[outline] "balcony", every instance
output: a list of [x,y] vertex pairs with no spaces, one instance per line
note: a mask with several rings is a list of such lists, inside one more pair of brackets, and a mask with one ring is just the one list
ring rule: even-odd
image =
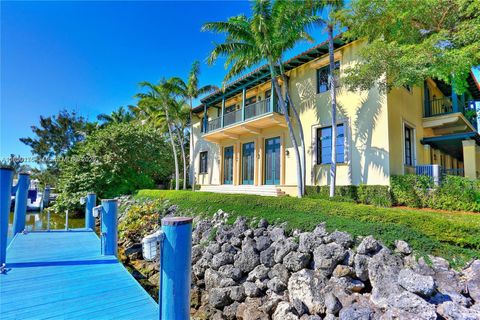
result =
[[437,128],[442,128],[442,130],[446,130],[450,133],[477,130],[477,118],[474,101],[470,101],[466,102],[465,100],[455,96],[451,97],[445,97],[428,100],[424,102],[424,127],[436,129]]
[[207,130],[203,134],[203,139],[211,141],[216,141],[227,138],[236,139],[240,134],[255,133],[260,133],[262,129],[277,126],[286,126],[283,114],[280,109],[278,103],[273,103],[270,98],[267,98],[234,111],[226,113],[222,116],[209,120],[206,126]]

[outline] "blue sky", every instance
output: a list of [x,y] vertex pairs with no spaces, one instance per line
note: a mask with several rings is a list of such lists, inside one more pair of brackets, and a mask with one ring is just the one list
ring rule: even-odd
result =
[[[221,41],[220,37],[199,31],[203,22],[224,20],[229,16],[249,12],[249,3],[245,1],[161,1],[139,2],[108,1],[96,2],[91,1],[77,2],[68,1],[56,2],[2,2],[1,7],[0,156],[5,157],[13,153],[28,157],[31,151],[17,139],[31,135],[30,125],[38,124],[39,115],[52,115],[64,108],[76,111],[93,121],[98,113],[108,113],[122,105],[134,104],[133,95],[139,91],[138,84],[142,80],[157,81],[163,77],[177,76],[186,77],[192,62],[197,59],[202,62],[201,84],[220,84],[225,73],[222,62],[210,67],[204,63],[214,41]],[[306,49],[314,44],[305,43],[298,46],[290,55]],[[320,29],[313,33],[317,42],[325,40]]]
[[[30,125],[38,124],[39,115],[53,115],[63,108],[74,110],[94,121],[98,113],[108,113],[122,105],[134,104],[133,95],[139,91],[138,84],[142,80],[157,81],[163,77],[177,76],[186,77],[192,62],[197,59],[202,62],[200,84],[220,84],[225,73],[222,62],[208,67],[204,62],[214,41],[222,41],[219,37],[210,33],[200,32],[201,24],[210,21],[220,21],[237,14],[249,12],[248,1],[208,1],[104,2],[1,2],[1,81],[0,156],[5,157],[13,153],[28,157],[31,150],[17,139],[31,135]],[[302,50],[313,45],[306,42],[294,51]]]

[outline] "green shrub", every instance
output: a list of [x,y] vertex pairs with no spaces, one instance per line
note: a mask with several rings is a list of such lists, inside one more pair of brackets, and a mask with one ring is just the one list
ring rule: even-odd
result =
[[433,186],[433,182],[430,177],[422,175],[403,175],[399,176],[391,176],[391,191],[394,205],[401,205],[420,208],[426,206],[426,202],[430,194],[430,190]]
[[439,187],[433,192],[433,196],[427,199],[426,203],[430,208],[448,210],[472,211],[476,212],[480,212],[480,180],[473,180],[458,176],[452,176],[448,175],[443,178]]
[[420,207],[445,210],[468,211],[480,212],[480,181],[457,176],[444,176],[439,186],[434,186],[431,178],[427,176],[409,175],[391,176],[391,190],[393,199],[395,205],[403,205],[411,207]]
[[360,185],[357,192],[358,194],[358,202],[365,204],[370,204],[382,207],[388,207],[392,206],[392,200],[390,191],[388,186],[376,185]]
[[305,190],[306,192],[306,196],[310,198],[323,199],[328,199],[336,201],[347,202],[357,202],[357,186],[349,186],[336,186],[335,191],[335,196],[332,198],[329,197],[329,193],[330,187],[328,186],[306,186]]

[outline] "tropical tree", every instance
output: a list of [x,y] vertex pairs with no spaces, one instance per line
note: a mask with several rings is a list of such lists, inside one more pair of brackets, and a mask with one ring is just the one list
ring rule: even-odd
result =
[[175,172],[175,190],[179,190],[179,167],[177,155],[177,151],[170,112],[171,105],[174,103],[174,94],[172,90],[172,80],[162,79],[159,84],[156,85],[146,81],[140,83],[141,87],[148,91],[145,93],[139,93],[134,96],[139,99],[137,114],[143,114],[147,121],[159,129],[166,129],[171,145],[174,158]]
[[100,127],[104,127],[111,124],[126,123],[133,121],[135,118],[134,114],[128,109],[124,108],[126,107],[121,106],[121,107],[114,111],[110,114],[106,114],[102,113],[97,116],[97,120],[101,121],[102,122],[100,126]]
[[190,122],[190,112],[191,108],[186,104],[184,100],[180,99],[172,99],[170,106],[172,118],[172,124],[173,130],[178,140],[181,152],[183,164],[183,189],[186,190],[187,188],[187,160],[185,148],[188,142],[185,136],[188,127]]
[[311,8],[312,14],[316,14],[318,12],[322,13],[318,19],[319,24],[326,27],[328,40],[329,64],[329,81],[331,104],[332,147],[331,152],[330,177],[330,185],[329,196],[332,197],[335,195],[336,179],[336,166],[337,162],[336,155],[337,129],[337,104],[336,93],[337,81],[334,56],[334,29],[338,22],[337,17],[338,12],[344,7],[344,0],[331,0],[327,1],[321,0],[306,0],[306,9]]
[[[176,86],[175,91],[186,99],[190,107],[190,111],[193,107],[193,101],[197,99],[201,96],[208,93],[218,90],[218,87],[211,85],[199,86],[200,65],[199,61],[194,61],[191,67],[188,78],[187,82],[185,82],[181,79],[177,78],[175,80],[175,84]],[[195,190],[195,163],[194,159],[191,159],[192,192]],[[194,144],[194,139],[193,130],[194,129],[190,128],[190,140],[193,147]],[[189,111],[189,116],[190,124],[192,124],[191,114]],[[191,155],[195,158],[194,154]]]
[[[211,64],[221,56],[226,56],[225,66],[229,69],[225,78],[225,82],[265,60],[270,71],[270,77],[279,101],[279,106],[285,117],[289,132],[289,136],[293,146],[297,167],[298,197],[302,197],[304,193],[305,162],[302,158],[289,114],[287,110],[286,100],[288,99],[290,108],[293,112],[300,130],[301,147],[305,145],[303,137],[303,130],[298,114],[288,94],[284,97],[278,78],[281,77],[286,87],[288,81],[283,70],[283,57],[286,51],[302,40],[312,41],[312,37],[305,30],[316,21],[317,17],[308,13],[303,2],[280,0],[272,2],[268,0],[257,0],[253,2],[251,17],[241,15],[232,17],[224,22],[210,22],[203,25],[202,30],[226,34],[225,43],[217,44],[211,53],[208,60]],[[305,152],[303,147],[302,155]]]
[[339,14],[342,24],[347,28],[346,37],[353,39],[366,39],[366,45],[359,50],[361,60],[347,70],[343,82],[351,89],[367,90],[376,85],[382,90],[388,90],[394,87],[409,86],[422,86],[425,79],[435,78],[454,85],[454,90],[459,94],[463,93],[468,86],[467,80],[472,68],[480,65],[480,2],[475,0],[426,0],[422,1],[410,0],[352,0],[349,6]]

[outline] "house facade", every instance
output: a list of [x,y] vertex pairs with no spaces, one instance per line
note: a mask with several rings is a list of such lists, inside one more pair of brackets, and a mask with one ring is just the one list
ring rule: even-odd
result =
[[[340,85],[337,89],[337,185],[389,185],[391,176],[409,173],[430,172],[434,165],[446,173],[478,178],[480,169],[480,141],[475,114],[475,100],[480,100],[480,88],[472,74],[469,80],[469,92],[458,97],[450,86],[442,82],[428,79],[423,87],[397,88],[385,93],[373,88],[367,91],[350,91]],[[268,68],[264,66],[226,86],[225,90],[215,92],[201,100],[202,104],[192,110],[192,132],[190,154],[192,174],[201,190],[256,193],[269,192],[295,194],[297,183],[295,155],[284,116],[278,106],[278,100],[272,89]],[[325,42],[285,62],[288,85],[280,81],[283,91],[288,86],[294,106],[298,110],[304,133],[306,152],[306,185],[328,185],[331,154],[331,104],[328,80],[328,47]],[[361,41],[345,42],[335,39],[335,63],[341,77],[345,69],[358,61],[358,50],[363,45]],[[298,142],[299,129],[291,111],[289,112]]]

